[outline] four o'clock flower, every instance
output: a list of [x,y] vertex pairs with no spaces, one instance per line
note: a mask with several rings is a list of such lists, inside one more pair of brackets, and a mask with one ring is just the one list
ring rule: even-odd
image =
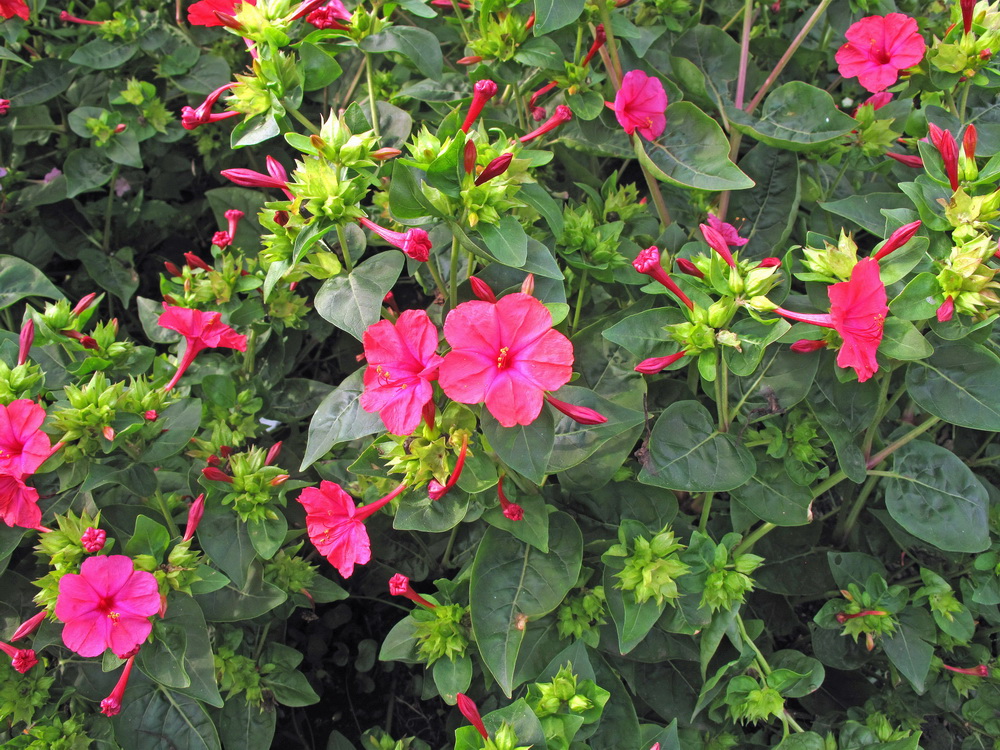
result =
[[340,21],[350,21],[352,16],[340,0],[331,0],[325,6],[312,10],[306,17],[306,21],[319,29],[345,29],[348,27],[340,23]]
[[968,35],[971,31],[975,4],[975,0],[960,0],[960,8],[962,17],[964,34]]
[[879,261],[884,258],[910,241],[915,235],[922,223],[919,219],[895,230],[879,249],[871,256],[874,260]]
[[474,726],[484,739],[490,739],[476,704],[468,696],[459,692],[456,696],[458,709],[467,720]]
[[465,119],[460,129],[466,133],[478,117],[486,103],[498,92],[498,85],[493,81],[486,78],[475,83],[473,87],[473,98]]
[[505,153],[491,161],[475,179],[474,184],[478,186],[506,172],[513,158],[513,153]]
[[[228,226],[227,230],[217,232],[213,235],[212,244],[222,248],[229,246],[234,241],[236,232],[240,221],[246,214],[238,209],[231,209],[226,211],[224,215],[228,222]],[[206,270],[212,270],[210,267]],[[184,257],[187,257],[187,252]]]
[[590,408],[567,403],[546,394],[545,398],[547,402],[557,410],[582,425],[593,425],[602,424],[607,422],[607,418],[603,415]]
[[704,278],[704,273],[688,259],[684,258],[675,258],[675,262],[679,271],[685,274],[693,276],[697,278]]
[[861,86],[873,93],[881,92],[895,83],[901,70],[917,65],[924,57],[926,44],[919,33],[916,20],[901,13],[890,13],[885,16],[868,16],[851,25],[845,35],[848,41],[834,55],[841,75],[846,78],[857,77]]
[[192,539],[203,516],[205,503],[205,495],[202,493],[195,498],[190,507],[184,533],[182,538],[182,542],[188,541]]
[[635,371],[644,374],[656,374],[678,361],[689,354],[686,350],[674,354],[662,357],[649,358],[642,361],[634,368]]
[[899,154],[892,152],[886,152],[886,156],[891,158],[906,166],[913,168],[923,168],[923,163],[922,158],[916,155],[904,154]]
[[738,247],[746,245],[750,240],[740,236],[736,227],[711,213],[707,216],[707,225],[718,233],[729,247]]
[[402,574],[396,573],[389,581],[389,590],[391,595],[396,596],[402,596],[428,609],[434,609],[436,606],[413,590],[408,577]]
[[105,530],[92,527],[88,527],[85,531],[81,538],[81,543],[85,551],[91,553],[95,553],[101,551],[106,543],[107,533]]
[[25,0],[0,0],[0,18],[7,19],[15,17],[19,17],[25,21],[29,20],[30,10]]
[[690,309],[694,311],[694,304],[672,279],[668,275],[661,265],[659,257],[659,250],[655,245],[641,251],[633,262],[633,267],[640,273],[648,275],[655,280],[659,282],[665,287]]
[[309,537],[320,553],[346,578],[353,574],[355,565],[364,565],[371,559],[370,542],[364,522],[367,518],[386,505],[406,489],[406,484],[401,484],[386,496],[363,507],[356,507],[353,499],[336,483],[323,480],[318,488],[314,487],[305,488],[297,498],[306,510],[306,524]]
[[496,304],[475,300],[460,304],[449,313],[444,326],[445,337],[452,348],[440,366],[440,385],[449,398],[464,404],[485,403],[487,410],[505,427],[531,424],[541,412],[544,391],[555,391],[569,381],[572,374],[573,348],[568,338],[552,328],[552,316],[543,304],[529,294],[515,293],[501,298]]
[[202,125],[212,123],[240,115],[238,111],[229,111],[217,114],[212,114],[212,109],[223,92],[235,86],[237,82],[230,82],[211,92],[197,108],[186,106],[182,107],[181,116],[181,125],[188,130],[193,130]]
[[582,62],[582,66],[585,67],[589,64],[594,55],[603,47],[606,42],[606,32],[603,24],[598,24],[595,29],[595,38],[588,52]]
[[364,389],[359,402],[365,411],[379,414],[388,431],[398,435],[410,435],[419,425],[424,407],[433,397],[432,383],[437,377],[442,358],[435,353],[439,342],[438,330],[424,310],[407,310],[401,313],[395,324],[387,320],[380,321],[368,327],[363,335],[365,356],[368,366],[364,374]]
[[363,217],[358,220],[361,225],[369,229],[393,246],[399,248],[408,257],[419,262],[426,262],[429,258],[429,253],[432,248],[432,244],[426,231],[419,228],[410,228],[405,232],[396,232],[385,228]]
[[941,156],[950,185],[953,190],[957,190],[959,185],[958,176],[958,146],[955,138],[949,130],[943,130],[933,123],[928,123],[929,135],[932,144],[937,150]]
[[18,672],[23,674],[36,665],[38,661],[35,651],[32,649],[19,649],[4,642],[0,641],[0,650],[11,658],[11,666]]
[[185,350],[175,374],[164,390],[168,392],[174,387],[202,349],[222,347],[246,351],[247,337],[236,333],[234,329],[221,322],[221,314],[217,312],[207,312],[180,307],[171,306],[163,302],[164,312],[158,317],[158,325],[176,331],[184,337],[186,344]]
[[790,346],[791,351],[798,353],[810,353],[827,347],[828,342],[822,339],[817,340],[809,339],[799,339]]
[[668,99],[661,81],[657,78],[649,76],[641,70],[632,70],[625,74],[612,106],[614,110],[616,118],[627,134],[632,135],[636,130],[647,139],[654,140],[664,132],[666,124],[665,110],[668,104]]
[[19,350],[17,362],[18,366],[23,365],[27,362],[30,350],[34,340],[34,322],[32,318],[28,318],[22,326],[19,336]]
[[700,224],[699,228],[706,242],[731,268],[735,268],[735,260],[729,248],[729,244],[720,233],[711,227],[705,224]]
[[987,665],[983,664],[970,668],[962,668],[951,666],[946,664],[942,664],[943,669],[957,673],[973,676],[983,677],[987,677],[991,674]]
[[19,626],[10,638],[13,643],[32,634],[40,625],[46,616],[47,612],[44,608]]
[[132,559],[124,555],[90,556],[83,561],[79,574],[66,574],[60,579],[55,611],[57,617],[65,623],[62,635],[64,644],[71,650],[85,657],[99,656],[109,647],[118,656],[126,655],[145,641],[152,629],[151,616],[159,612],[161,605],[157,582],[153,574],[135,569]]
[[239,168],[222,170],[220,174],[236,184],[245,187],[253,187],[276,188],[282,190],[290,200],[294,200],[294,196],[288,189],[288,177],[287,172],[277,160],[268,155],[265,160],[268,171],[267,175],[249,169]]
[[558,105],[551,116],[540,126],[526,135],[520,137],[519,141],[523,144],[527,143],[536,138],[551,131],[560,125],[571,120],[573,116],[572,110],[566,105]]
[[94,21],[81,18],[74,16],[64,10],[60,12],[60,19],[62,22],[73,23],[84,25],[103,25],[104,21]]
[[498,497],[503,515],[508,519],[512,521],[521,521],[524,517],[524,512],[522,506],[509,500],[503,490],[503,482],[504,476],[502,473],[499,477],[497,487]]
[[951,320],[954,315],[955,307],[954,297],[950,296],[946,296],[943,303],[936,309],[936,317],[939,322],[946,322]]
[[38,528],[41,522],[41,511],[37,504],[39,497],[35,489],[26,485],[24,480],[35,472],[53,452],[50,438],[40,429],[47,413],[42,407],[27,399],[18,399],[5,406],[0,405],[0,517],[7,525],[28,528]]
[[446,495],[457,483],[463,470],[467,454],[469,436],[467,432],[463,436],[461,445],[454,469],[446,484],[442,485],[436,479],[432,479],[428,485],[428,495],[431,500],[437,501]]
[[793,312],[779,307],[773,311],[792,320],[835,329],[843,339],[843,344],[838,354],[837,363],[842,368],[852,367],[856,372],[860,383],[868,380],[878,369],[876,352],[882,338],[885,318],[888,313],[887,298],[884,285],[880,279],[878,262],[872,258],[864,258],[856,264],[848,281],[834,284],[827,288],[831,306],[829,314],[807,314]]
[[[225,25],[216,14],[221,13],[231,17],[236,11],[241,0],[199,0],[188,7],[188,22],[193,25],[210,26],[221,26]],[[251,5],[256,5],[256,0],[243,0]]]
[[127,660],[118,681],[109,696],[101,701],[101,712],[107,716],[115,716],[121,711],[122,701],[127,684],[134,664],[135,656],[131,655]]

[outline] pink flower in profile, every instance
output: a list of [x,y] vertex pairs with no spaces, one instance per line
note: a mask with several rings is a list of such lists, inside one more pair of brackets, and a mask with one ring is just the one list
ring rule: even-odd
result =
[[449,313],[444,326],[445,337],[452,348],[440,366],[440,384],[446,395],[453,400],[467,404],[485,403],[487,410],[505,427],[530,424],[537,418],[542,408],[544,392],[556,390],[569,381],[572,374],[573,348],[568,338],[553,329],[551,315],[541,302],[527,294],[515,293],[502,298],[495,304],[475,300],[460,304]]
[[226,91],[238,83],[230,82],[211,92],[197,108],[186,106],[182,107],[181,126],[188,130],[193,130],[202,125],[212,123],[240,115],[239,111],[229,111],[217,114],[212,114],[212,109],[221,95]]
[[[237,10],[241,0],[199,0],[188,7],[188,22],[193,25],[208,26],[222,26],[226,25],[214,14],[218,12],[232,16]],[[251,5],[256,5],[256,0],[243,0]]]
[[848,41],[834,55],[841,75],[846,78],[857,77],[861,86],[873,93],[881,92],[896,82],[899,71],[916,65],[924,58],[926,43],[919,33],[916,20],[902,13],[890,13],[885,16],[868,16],[851,25],[845,35]]
[[39,405],[27,399],[18,399],[6,406],[0,405],[0,517],[7,525],[28,528],[37,528],[41,521],[41,511],[37,504],[39,497],[35,489],[26,485],[24,479],[34,473],[53,452],[50,438],[40,429],[46,415],[45,410]]
[[406,256],[419,262],[428,262],[430,251],[433,247],[426,230],[418,228],[410,228],[403,232],[396,232],[381,226],[363,217],[358,220],[361,225],[369,229],[393,246],[403,251]]
[[309,537],[320,553],[346,578],[353,574],[355,565],[365,565],[371,558],[369,537],[364,523],[366,519],[387,504],[406,489],[406,484],[401,484],[385,497],[360,508],[355,506],[354,499],[336,483],[323,480],[318,488],[310,487],[303,489],[297,500],[306,510],[306,524]]
[[35,489],[25,484],[22,477],[9,475],[0,473],[0,518],[10,527],[16,526],[26,528],[38,528],[41,522],[42,513],[38,505],[39,495]]
[[649,76],[641,70],[632,70],[625,74],[613,106],[616,118],[627,134],[632,135],[637,129],[641,135],[650,140],[657,138],[664,132],[666,124],[665,110],[668,104],[668,99],[660,79]]
[[132,558],[122,555],[88,557],[83,561],[79,574],[67,574],[60,579],[55,611],[57,617],[65,623],[62,635],[64,644],[71,650],[85,657],[99,656],[109,647],[117,656],[128,654],[143,643],[151,632],[152,624],[149,618],[160,611],[161,601],[155,577],[150,572],[135,570]]
[[101,712],[107,716],[114,716],[121,712],[122,699],[134,665],[135,656],[133,655],[128,657],[125,665],[115,686],[109,696],[101,701]]
[[22,674],[26,672],[36,665],[38,661],[35,651],[32,649],[19,649],[9,644],[0,641],[0,650],[11,658],[11,666],[18,672]]
[[222,347],[246,351],[247,337],[236,333],[234,329],[221,322],[221,314],[217,312],[207,312],[181,307],[171,306],[163,302],[164,311],[158,319],[158,324],[162,327],[176,331],[182,335],[186,342],[186,347],[177,371],[164,390],[168,392],[174,387],[196,357],[203,349]]
[[0,0],[0,17],[7,19],[18,17],[26,21],[29,19],[30,9],[24,0]]
[[774,312],[792,320],[835,329],[844,341],[838,354],[837,365],[843,368],[851,367],[856,371],[859,382],[866,382],[878,369],[876,352],[882,339],[885,318],[888,313],[886,290],[879,274],[879,263],[872,258],[864,258],[856,264],[848,281],[837,283],[827,287],[831,306],[829,314],[806,314],[793,312],[779,307]]
[[738,233],[738,229],[733,225],[724,221],[713,214],[709,212],[708,217],[708,226],[717,232],[729,247],[739,247],[747,244],[749,239],[741,237]]
[[442,357],[436,354],[438,343],[438,330],[424,310],[407,310],[402,313],[394,324],[385,319],[368,327],[362,337],[368,366],[364,375],[365,388],[359,403],[365,411],[379,414],[389,433],[408,436],[420,424],[423,407],[433,398],[432,382],[436,379]]

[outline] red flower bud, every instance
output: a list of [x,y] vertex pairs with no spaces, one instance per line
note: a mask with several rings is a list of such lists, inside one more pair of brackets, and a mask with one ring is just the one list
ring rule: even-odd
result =
[[464,153],[464,169],[466,174],[470,174],[474,172],[477,158],[477,149],[474,141],[469,140],[465,142]]
[[102,428],[102,433],[103,437],[110,442],[114,441],[116,434],[114,428],[109,425]]
[[233,477],[227,474],[217,467],[211,466],[202,469],[202,473],[205,478],[212,481],[219,481],[233,484]]
[[80,299],[71,311],[73,315],[78,316],[87,310],[92,305],[99,295],[96,293],[89,293]]
[[40,626],[41,622],[45,619],[47,612],[43,609],[20,625],[11,637],[10,640],[14,642],[30,635]]
[[513,153],[505,153],[491,161],[475,179],[474,184],[478,186],[506,172],[513,158]]
[[572,419],[578,423],[584,425],[595,425],[602,424],[607,422],[607,418],[594,410],[589,408],[564,402],[546,394],[545,398],[547,402],[559,411]]
[[949,295],[938,308],[936,312],[936,317],[939,322],[946,322],[951,320],[954,314],[955,307],[954,298]]
[[503,484],[504,476],[500,475],[497,486],[498,496],[503,515],[509,520],[514,521],[521,521],[524,517],[523,507],[508,500],[503,490]]
[[872,256],[876,261],[880,260],[909,242],[915,235],[922,223],[919,219],[895,230],[876,253]]
[[457,64],[464,65],[469,65],[476,64],[480,63],[483,59],[481,56],[475,55],[459,58],[456,62]]
[[420,595],[411,587],[408,577],[402,574],[395,574],[389,581],[389,590],[391,595],[396,596],[402,596],[428,609],[434,609],[436,606]]
[[694,304],[669,276],[660,264],[659,251],[655,245],[641,251],[633,262],[633,267],[640,273],[648,275],[665,287],[690,309],[694,311]]
[[4,642],[0,642],[0,649],[11,658],[11,665],[19,673],[25,673],[37,664],[38,660],[35,651],[31,649],[19,649]]
[[603,24],[597,24],[595,31],[595,38],[587,54],[582,62],[582,66],[586,67],[590,62],[593,57],[603,46],[606,41],[606,32]]
[[953,191],[958,189],[958,167],[957,163],[958,149],[956,140],[949,130],[943,130],[932,123],[928,123],[930,140],[941,156],[950,185]]
[[397,157],[401,155],[402,151],[396,148],[384,147],[370,153],[371,158],[377,161],[386,161]]
[[916,155],[903,154],[899,154],[892,152],[886,152],[886,156],[887,156],[909,167],[916,168],[923,168],[922,158]]
[[88,553],[95,553],[101,551],[105,545],[107,534],[105,530],[88,527],[85,531],[80,540],[83,547]]
[[85,25],[94,25],[96,26],[103,25],[104,21],[93,21],[84,19],[70,15],[66,10],[60,12],[60,20],[64,22],[75,23]]
[[791,351],[798,353],[808,353],[820,350],[827,346],[827,342],[823,340],[818,340],[802,339],[793,343],[790,347]]
[[725,239],[719,232],[708,225],[700,223],[699,227],[706,242],[731,268],[735,268],[735,262],[733,256]]
[[476,705],[469,697],[462,693],[456,694],[457,702],[457,707],[464,717],[474,726],[484,739],[490,739],[486,730]]
[[755,268],[772,268],[781,266],[782,260],[776,257],[768,257],[763,259]]
[[278,441],[269,449],[266,455],[265,462],[266,465],[270,465],[276,461],[280,454],[283,446],[283,441]]
[[988,677],[990,674],[988,666],[984,664],[971,668],[959,668],[944,664],[942,664],[942,668],[957,673],[981,677]]
[[533,295],[535,284],[535,278],[533,273],[528,273],[524,280],[523,279],[520,292],[529,295]]
[[204,514],[205,496],[203,492],[195,498],[190,507],[188,512],[188,516],[182,541],[188,541],[192,539],[200,522]]
[[967,35],[971,32],[973,17],[973,13],[975,4],[975,0],[960,0],[960,6],[963,24],[964,33]]
[[431,500],[439,500],[451,490],[458,481],[463,469],[466,458],[468,446],[468,435],[463,435],[462,444],[455,465],[454,469],[446,484],[442,485],[436,480],[432,479],[428,485],[428,495]]
[[19,351],[17,363],[19,366],[25,364],[28,359],[30,350],[34,340],[34,324],[33,319],[28,318],[22,326],[19,337]]
[[114,716],[120,713],[123,697],[134,663],[134,654],[128,658],[128,659],[117,683],[108,697],[101,701],[101,712],[107,716]]
[[469,280],[472,290],[476,297],[483,301],[492,303],[496,303],[497,299],[494,292],[488,284],[475,276],[470,276]]
[[975,159],[975,155],[977,144],[977,131],[974,124],[969,124],[966,129],[963,136],[963,152],[968,159]]
[[180,268],[175,264],[169,261],[165,261],[164,265],[168,273],[173,277],[182,277],[182,272]]
[[215,269],[190,251],[186,253],[184,253],[184,257],[188,266],[193,269],[200,269],[208,271],[212,271]]
[[688,355],[688,352],[683,351],[675,354],[662,357],[658,357],[646,359],[639,363],[634,369],[637,372],[644,374],[655,374],[678,361],[683,357]]
[[675,262],[680,272],[699,278],[704,278],[704,273],[699,270],[692,261],[684,258],[676,258]]

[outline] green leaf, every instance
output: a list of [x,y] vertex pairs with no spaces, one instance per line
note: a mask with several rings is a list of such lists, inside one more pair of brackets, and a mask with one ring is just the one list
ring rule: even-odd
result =
[[930,670],[931,661],[934,655],[934,647],[919,636],[919,630],[910,626],[906,621],[901,621],[895,633],[890,636],[884,636],[882,640],[882,646],[886,655],[897,669],[907,678],[918,693],[923,693],[925,688],[925,682]]
[[304,78],[303,89],[307,92],[324,88],[336,80],[342,75],[343,71],[335,56],[326,50],[314,44],[304,42],[299,45],[299,53],[302,63]]
[[885,480],[885,502],[890,515],[909,533],[945,551],[970,553],[985,551],[990,545],[988,510],[990,495],[962,460],[945,448],[926,441],[914,441],[900,448],[894,456],[893,473],[900,475]]
[[734,99],[736,81],[739,69],[740,46],[730,35],[716,26],[698,25],[684,33],[670,48],[670,63],[678,83],[700,103],[708,105],[713,103],[721,109],[724,104]]
[[746,189],[754,186],[754,182],[741,171],[729,158],[728,140],[718,123],[689,102],[677,102],[666,109],[667,128],[658,141],[649,143],[638,137],[634,139],[635,152],[640,161],[658,180],[677,186],[717,191]]
[[397,280],[404,264],[404,257],[401,252],[393,250],[379,253],[354,268],[351,273],[338,276],[325,281],[316,296],[315,305],[317,312],[326,320],[360,340],[366,328],[379,320],[382,301]]
[[473,672],[472,660],[466,655],[454,661],[446,658],[438,659],[434,664],[432,670],[434,682],[440,696],[450,705],[454,705],[457,701],[456,694],[467,692],[470,686]]
[[167,747],[167,737],[170,745],[187,750],[221,750],[220,740],[214,724],[203,706],[195,699],[133,677],[121,713],[111,719],[119,746],[135,748],[151,747],[151,738],[162,738],[163,742],[156,741],[156,746]]
[[504,516],[499,506],[489,508],[482,514],[482,519],[492,526],[507,532],[516,538],[539,549],[543,554],[548,552],[549,517],[548,506],[540,495],[527,494],[515,497],[511,488],[512,483],[508,482],[504,491],[509,500],[521,506],[524,512],[524,518],[520,521],[513,521]]
[[139,515],[136,519],[134,533],[125,546],[125,553],[133,557],[142,554],[149,555],[162,562],[164,554],[170,543],[170,535],[166,528],[161,524],[144,515]]
[[545,475],[555,440],[554,423],[551,413],[547,408],[543,408],[538,418],[529,425],[519,425],[508,428],[502,427],[495,417],[484,408],[481,417],[483,433],[490,445],[504,463],[533,482],[541,483]]
[[[66,183],[66,194],[69,198],[101,187],[109,181],[114,168],[102,154],[95,149],[77,149],[69,153],[63,166]],[[87,251],[100,252],[95,249],[88,247]],[[101,277],[92,275],[93,280],[97,281]]]
[[913,203],[904,195],[897,193],[868,193],[863,195],[853,195],[840,200],[824,202],[820,204],[822,208],[852,221],[863,228],[879,237],[885,237],[887,221],[882,209],[898,209],[905,208],[912,209]]
[[440,216],[438,212],[422,193],[417,177],[419,170],[406,166],[402,161],[398,161],[393,164],[393,169],[389,187],[389,203],[392,215],[397,219],[405,223],[410,222],[422,223],[429,216]]
[[759,519],[780,526],[799,526],[807,524],[812,520],[811,506],[812,494],[809,489],[795,483],[789,476],[782,463],[758,456],[756,473],[740,486],[731,490],[730,497]]
[[885,321],[883,339],[879,347],[879,352],[889,357],[904,361],[925,359],[933,354],[934,349],[930,343],[911,322],[895,317],[888,317]]
[[[233,622],[252,619],[270,611],[284,602],[288,597],[281,589],[263,580],[263,575],[260,563],[254,561],[245,572],[246,582],[241,588],[230,584],[215,592],[195,597],[204,612],[206,620],[213,622]],[[198,535],[202,538],[200,525]]]
[[214,564],[224,572],[239,588],[247,582],[247,571],[256,554],[246,524],[240,521],[232,510],[218,506],[209,506],[206,510],[196,532],[199,544]]
[[55,300],[59,300],[64,298],[60,290],[51,283],[46,276],[34,266],[22,259],[12,255],[0,255],[0,309],[6,308],[26,297],[42,297]]
[[528,238],[517,219],[508,215],[501,218],[498,225],[479,223],[478,228],[483,240],[493,256],[500,264],[520,269],[527,259]]
[[365,368],[361,368],[350,375],[333,391],[326,396],[316,409],[309,424],[306,446],[299,471],[303,471],[324,455],[337,444],[350,441],[381,431],[384,426],[378,414],[364,411],[359,403],[363,388],[363,375]]
[[683,401],[672,404],[659,416],[650,436],[647,457],[638,479],[642,482],[671,489],[693,492],[714,491],[728,491],[740,486],[753,475],[755,468],[754,456],[730,434],[718,432],[707,409],[696,401]]
[[258,144],[280,135],[281,129],[273,112],[268,112],[254,115],[240,122],[233,128],[230,138],[231,147],[234,149]]
[[469,495],[460,491],[453,491],[439,500],[434,501],[425,493],[416,499],[409,499],[400,505],[393,519],[393,527],[400,530],[413,530],[431,533],[438,533],[450,530],[464,519],[469,510]]
[[581,464],[603,448],[609,440],[638,425],[644,424],[644,413],[617,404],[587,389],[574,386],[564,386],[553,396],[565,402],[593,409],[608,419],[600,425],[583,425],[562,414],[555,414],[555,438],[548,468],[549,472],[561,472]]
[[623,655],[628,653],[644,640],[665,609],[665,604],[659,604],[652,598],[642,603],[637,603],[632,592],[624,592],[616,585],[620,582],[614,576],[624,568],[623,561],[619,558],[609,562],[604,566],[603,583],[608,609],[614,623],[618,638],[618,650]]
[[183,662],[187,644],[186,632],[183,627],[163,621],[157,621],[154,627],[154,637],[152,642],[145,644],[138,652],[136,662],[137,666],[152,679],[165,687],[174,688],[187,688],[191,682],[190,678],[184,668]]
[[12,106],[20,107],[45,103],[62,93],[69,87],[79,69],[66,61],[53,58],[46,58],[37,61],[30,67],[17,76],[9,90],[4,92],[4,96],[10,99]]
[[69,59],[69,63],[98,70],[108,70],[118,68],[133,57],[139,49],[136,45],[129,43],[107,41],[103,39],[95,39],[77,48]]
[[426,182],[434,188],[453,198],[458,199],[465,174],[464,169],[464,149],[466,141],[465,134],[459,130],[448,147],[433,160],[426,168]]
[[1000,403],[996,396],[997,384],[1000,380],[1000,358],[982,346],[963,342],[938,344],[934,352],[929,358],[911,363],[906,372],[906,386],[909,394],[922,409],[954,425],[995,432],[1000,431]]
[[359,45],[362,50],[373,53],[397,52],[410,60],[424,76],[436,80],[440,80],[443,66],[443,58],[440,43],[436,36],[427,30],[411,26],[398,26],[394,25],[364,39]]
[[756,370],[764,356],[767,346],[775,341],[787,332],[791,327],[784,319],[774,323],[762,323],[751,318],[737,321],[730,329],[739,336],[741,351],[731,347],[723,347],[723,358],[730,371],[737,376],[746,376],[751,374]]
[[83,263],[91,277],[101,288],[116,296],[124,306],[128,305],[139,284],[139,276],[133,264],[132,248],[125,247],[118,250],[113,256],[93,247],[86,246],[80,249],[78,257]]
[[178,592],[172,592],[168,597],[166,617],[160,622],[183,629],[186,643],[182,657],[182,667],[189,680],[189,685],[175,688],[184,694],[218,708],[223,707],[223,699],[219,692],[216,677],[214,655],[209,640],[209,632],[202,610],[193,598]]
[[511,696],[515,663],[524,635],[524,631],[530,622],[554,610],[576,583],[582,563],[582,535],[572,517],[557,511],[550,518],[550,552],[546,554],[513,538],[505,532],[492,528],[487,530],[479,546],[471,572],[470,597],[472,627],[483,661],[507,696]]
[[227,700],[220,715],[219,724],[219,732],[224,747],[245,750],[270,750],[276,726],[277,711],[273,708],[249,704],[241,694]]
[[673,307],[647,310],[627,317],[602,331],[602,337],[621,346],[640,359],[663,356],[676,352],[678,348],[677,343],[666,338],[665,326],[684,322],[686,319],[679,309]]
[[534,5],[536,21],[534,28],[535,37],[541,37],[550,32],[564,27],[576,21],[584,10],[585,0],[535,0]]
[[910,321],[926,320],[935,316],[936,311],[940,304],[937,298],[941,293],[939,284],[935,275],[927,272],[923,272],[914,277],[905,287],[901,293],[889,303],[889,308],[892,316]]
[[774,149],[759,143],[739,161],[739,168],[756,183],[753,188],[731,194],[730,215],[746,219],[739,232],[750,240],[741,253],[741,257],[760,257],[778,255],[777,249],[783,246],[797,217],[801,191],[800,170],[796,154],[787,150]]
[[173,79],[172,83],[178,87],[182,92],[195,96],[205,96],[231,80],[230,65],[222,58],[212,54],[204,53],[187,75]]
[[726,114],[735,129],[772,147],[795,151],[807,151],[822,147],[841,138],[856,128],[857,124],[853,118],[839,110],[828,92],[801,81],[791,81],[774,90],[764,101],[760,120],[733,106],[726,106]]
[[249,536],[254,548],[262,559],[270,560],[285,541],[285,537],[288,530],[288,523],[283,513],[277,511],[276,518],[266,518],[260,521],[252,520],[247,523]]
[[139,459],[140,462],[148,464],[158,464],[169,457],[175,455],[190,445],[190,440],[201,427],[202,405],[201,400],[196,398],[187,398],[182,401],[169,405],[158,417],[164,431],[153,441]]

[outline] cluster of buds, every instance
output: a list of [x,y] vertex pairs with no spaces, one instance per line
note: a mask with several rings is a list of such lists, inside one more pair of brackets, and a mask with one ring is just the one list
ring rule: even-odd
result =
[[943,322],[951,319],[956,312],[963,314],[981,316],[1000,307],[1000,298],[997,293],[1000,283],[994,280],[997,270],[985,264],[997,251],[996,242],[990,234],[968,226],[956,229],[952,234],[954,244],[950,253],[940,264],[941,268],[936,277],[944,299],[937,311],[937,319]]
[[483,740],[482,750],[530,750],[529,746],[520,746],[515,732],[512,726],[505,722],[501,723],[492,736],[487,730],[476,704],[466,694],[458,693],[456,697],[457,708],[470,723]]
[[280,489],[290,476],[279,467],[270,465],[268,454],[261,448],[253,448],[245,452],[230,453],[220,461],[211,464],[202,470],[203,478],[212,484],[206,485],[225,491],[220,503],[231,506],[244,522],[260,522],[278,517],[271,506],[272,502],[280,500],[284,490]]
[[681,560],[678,553],[686,547],[678,541],[672,529],[668,526],[649,539],[640,535],[628,542],[623,528],[619,530],[619,543],[611,546],[604,556],[606,563],[615,558],[622,558],[623,569],[614,575],[618,580],[616,587],[632,593],[637,603],[641,604],[652,599],[661,606],[674,601],[680,596],[676,579],[690,572],[689,566]]
[[741,675],[732,679],[727,688],[725,699],[730,717],[743,724],[767,721],[782,714],[784,710],[784,700],[779,691],[768,684],[766,678],[763,683],[748,675]]
[[442,658],[447,658],[451,661],[462,658],[469,647],[470,617],[468,608],[457,604],[440,604],[431,608],[415,609],[410,616],[415,622],[414,634],[417,644],[417,651],[421,660],[430,665]]
[[596,685],[593,680],[579,680],[577,675],[573,672],[572,665],[568,663],[561,668],[549,683],[534,683],[529,686],[526,699],[536,716],[545,723],[545,719],[561,712],[575,714],[583,717],[586,724],[598,718],[611,693]]
[[[33,601],[43,608],[42,616],[53,609],[58,595],[58,583],[64,574],[77,572],[82,561],[89,555],[112,547],[114,543],[101,528],[101,519],[99,511],[94,517],[85,512],[78,516],[71,511],[63,515],[55,515],[53,526],[39,536],[36,552],[51,570],[35,584],[41,589],[35,596]],[[31,632],[19,630],[11,640],[15,641]]]
[[505,9],[488,15],[484,14],[480,17],[480,33],[477,38],[469,40],[469,45],[475,57],[503,62],[511,60],[520,46],[528,39],[536,15],[524,16]]
[[834,628],[842,626],[842,635],[850,636],[856,641],[863,635],[867,650],[874,650],[876,636],[892,635],[896,629],[895,613],[902,609],[908,597],[908,593],[904,587],[898,586],[889,587],[879,575],[873,574],[866,583],[864,589],[853,583],[840,592],[846,601],[832,599],[817,613],[815,620],[821,627]]
[[749,575],[764,563],[764,558],[748,553],[741,554],[731,559],[731,547],[724,542],[716,546],[712,563],[705,583],[701,602],[701,606],[708,606],[712,611],[729,609],[734,605],[744,602],[745,594],[753,590],[753,581]]
[[592,589],[584,589],[578,595],[567,597],[557,611],[557,629],[561,638],[571,638],[580,639],[595,648],[599,640],[599,627],[606,622],[606,600],[603,586],[597,586]]
[[34,319],[28,318],[23,325],[19,337],[18,356],[16,364],[12,367],[0,359],[0,403],[8,404],[17,399],[34,397],[43,378],[43,374],[39,366],[29,362],[30,351],[34,341]]
[[467,406],[454,402],[449,403],[435,421],[432,400],[425,411],[421,425],[412,436],[398,436],[387,433],[380,441],[380,452],[391,473],[400,473],[404,475],[402,481],[412,487],[434,484],[436,495],[458,474],[457,457],[461,452],[461,447],[476,431],[476,418]]
[[112,383],[102,372],[95,372],[88,383],[81,386],[69,384],[64,387],[64,395],[69,405],[52,412],[52,427],[62,432],[61,442],[72,443],[66,447],[68,461],[79,455],[92,455],[103,449],[109,442],[115,439],[116,433],[113,426],[125,393],[125,383],[120,381]]

